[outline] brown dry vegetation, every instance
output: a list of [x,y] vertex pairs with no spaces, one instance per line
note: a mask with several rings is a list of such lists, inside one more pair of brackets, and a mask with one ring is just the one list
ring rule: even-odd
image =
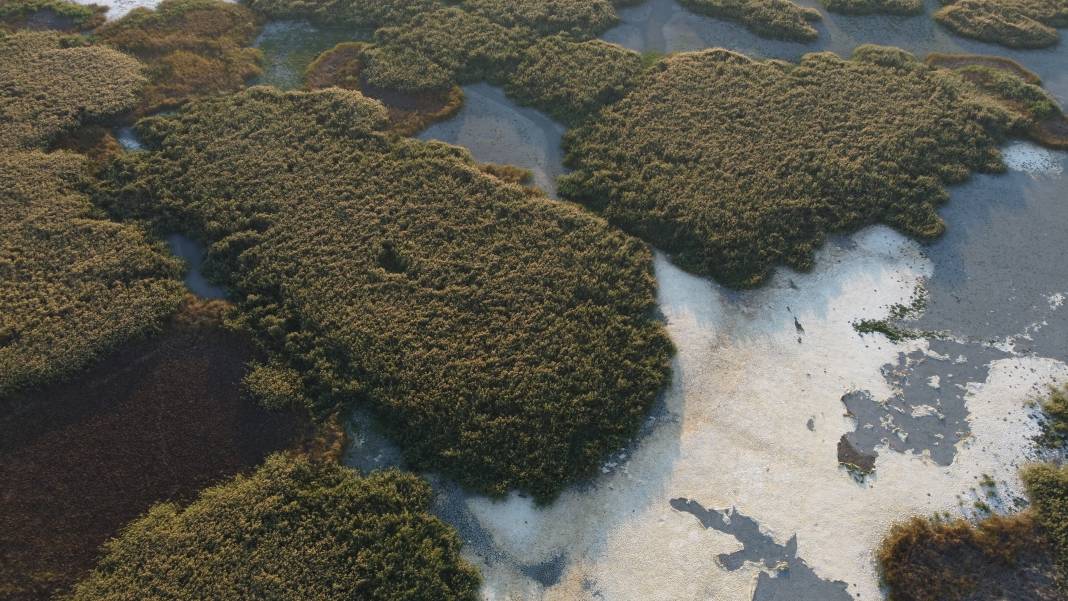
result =
[[0,402],[0,592],[0,597],[11,601],[44,599],[72,584],[95,563],[100,545],[157,501],[189,501],[200,489],[258,464],[268,453],[294,444],[306,428],[294,413],[270,413],[242,394],[240,382],[254,353],[249,340],[219,328],[217,309],[190,300],[161,335],[128,343],[70,381],[13,396]]
[[680,4],[693,11],[718,18],[737,21],[761,37],[802,42],[814,40],[818,37],[818,32],[810,23],[821,20],[821,15],[817,10],[800,6],[789,0],[680,0]]
[[160,245],[149,242],[138,228],[106,221],[97,216],[83,190],[89,186],[82,157],[68,153],[44,154],[36,151],[0,153],[0,259],[0,388],[0,398],[34,385],[55,380],[84,367],[119,344],[153,330],[177,307],[182,295],[179,263],[169,256]]
[[0,150],[27,149],[47,146],[57,137],[82,125],[106,120],[131,110],[138,101],[140,92],[145,83],[141,64],[136,60],[110,48],[85,45],[81,39],[47,32],[21,32],[6,34],[0,32],[0,81],[4,82],[0,92]]
[[178,105],[191,98],[233,91],[242,88],[247,80],[260,74],[260,51],[250,46],[261,27],[260,19],[247,7],[217,0],[164,0],[153,10],[138,8],[99,29],[96,35],[101,41],[136,57],[146,63],[149,82],[138,110],[142,114]]
[[164,502],[124,529],[120,537],[108,543],[105,556],[90,576],[76,587],[71,601],[116,601],[143,598],[147,590],[158,600],[233,599],[404,601],[474,601],[479,583],[476,571],[459,556],[459,540],[451,528],[429,513],[432,496],[431,487],[415,476],[394,471],[376,472],[364,477],[336,464],[315,462],[276,454],[255,472],[202,492],[198,499],[186,507]]
[[560,179],[560,193],[605,215],[612,222],[673,254],[682,266],[739,287],[759,284],[777,263],[804,270],[811,267],[813,252],[827,234],[881,222],[923,239],[939,235],[945,227],[935,208],[948,197],[943,184],[964,181],[971,170],[996,171],[1003,169],[997,148],[1000,137],[1017,122],[1013,115],[975,93],[971,85],[924,65],[898,49],[861,46],[850,61],[828,53],[805,55],[798,64],[755,60],[723,50],[674,55],[662,61],[625,97],[565,136],[566,163],[576,171]]
[[955,1],[949,0],[946,5],[934,14],[935,20],[959,35],[1015,48],[1040,48],[1055,45],[1060,38],[1056,28],[1068,26],[1068,3],[1061,0],[959,0]]
[[304,378],[304,390],[319,411],[357,399],[370,403],[417,469],[439,469],[480,490],[499,494],[516,487],[548,499],[566,484],[593,472],[605,454],[629,440],[666,379],[670,344],[654,316],[654,286],[647,247],[577,208],[532,195],[530,191],[483,174],[464,150],[438,143],[425,143],[376,132],[386,119],[381,104],[340,89],[288,94],[257,87],[242,94],[196,103],[175,117],[145,119],[139,127],[147,144],[157,151],[128,156],[111,170],[112,191],[101,196],[123,215],[162,217],[169,227],[187,231],[210,244],[210,259],[240,300],[246,325]]
[[369,45],[358,42],[340,43],[332,49],[321,54],[308,67],[305,74],[306,87],[311,90],[335,87],[359,91],[368,97],[382,101],[388,112],[388,129],[402,135],[413,135],[433,123],[451,117],[462,107],[464,98],[462,88],[454,85],[445,90],[432,90],[408,93],[381,88],[368,84],[363,76],[364,66]]

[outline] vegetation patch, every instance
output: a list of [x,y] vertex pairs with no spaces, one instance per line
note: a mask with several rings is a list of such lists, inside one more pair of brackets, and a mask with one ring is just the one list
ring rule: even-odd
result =
[[1018,129],[1020,134],[1028,137],[1045,146],[1060,149],[1068,148],[1068,121],[1055,99],[1041,87],[1041,81],[1036,75],[1010,59],[977,55],[936,55],[928,56],[927,63],[952,70],[975,87],[980,93],[988,96],[1019,117]]
[[810,24],[821,19],[820,13],[814,9],[800,6],[789,0],[680,0],[680,4],[695,12],[722,19],[737,21],[761,37],[801,42],[812,41],[818,37],[818,31]]
[[958,0],[949,2],[933,15],[936,21],[959,35],[1014,48],[1040,48],[1055,45],[1060,38],[1056,28],[1068,26],[1068,3],[1055,0]]
[[1042,433],[1039,437],[1038,442],[1042,447],[1050,449],[1063,449],[1068,446],[1068,384],[1052,389],[1049,395],[1041,404],[1043,416],[1042,425]]
[[0,149],[8,150],[46,147],[57,137],[82,125],[108,120],[133,108],[145,83],[141,64],[136,60],[110,48],[86,45],[82,39],[48,32],[21,32],[6,34],[0,32],[0,81],[5,82],[0,91]]
[[378,472],[362,477],[341,466],[275,454],[255,472],[202,492],[198,499],[184,509],[173,503],[158,504],[105,546],[105,555],[90,576],[76,586],[71,601],[126,600],[152,590],[157,598],[175,600],[212,599],[300,599],[389,601],[476,600],[479,581],[476,571],[459,556],[459,541],[451,528],[429,513],[433,491],[422,479],[394,471]]
[[525,27],[546,35],[563,32],[570,33],[581,37],[588,38],[608,29],[619,20],[612,2],[608,0],[461,0],[459,5],[469,12],[483,16],[508,27]]
[[923,13],[924,7],[922,0],[821,0],[822,4],[830,11],[842,14],[857,15],[881,14],[900,15],[918,15]]
[[1060,590],[1062,594],[1068,593],[1068,465],[1038,464],[1026,468],[1021,472],[1034,507],[1035,517],[1047,538],[1056,564],[1059,570]]
[[739,287],[760,284],[778,262],[802,271],[811,268],[813,253],[828,232],[846,231],[880,222],[922,239],[939,235],[945,227],[935,208],[948,198],[943,184],[964,181],[972,170],[1003,171],[997,144],[1014,123],[1013,115],[978,95],[970,85],[927,66],[898,49],[861,46],[849,61],[828,53],[807,54],[798,64],[755,60],[722,49],[674,55],[658,63],[626,98],[601,110],[597,117],[565,134],[566,164],[576,171],[560,179],[559,194],[590,206],[613,222],[673,254],[681,266]]
[[357,398],[369,402],[417,469],[444,470],[469,486],[498,495],[517,487],[546,499],[577,478],[594,473],[602,458],[632,436],[666,380],[671,345],[653,314],[656,302],[648,248],[576,207],[551,201],[483,173],[462,148],[382,134],[385,110],[359,93],[335,89],[294,94],[254,87],[245,93],[197,103],[176,116],[144,119],[138,127],[151,152],[128,155],[108,173],[114,189],[103,197],[121,214],[159,217],[170,231],[184,231],[210,244],[209,259],[240,301],[245,324],[305,379],[304,389],[320,411]]
[[0,4],[0,30],[5,29],[55,30],[71,32],[88,30],[104,24],[107,7],[91,4],[87,5],[61,0],[3,0]]
[[126,344],[71,381],[29,391],[0,401],[0,478],[4,482],[0,503],[0,596],[10,601],[50,599],[87,573],[97,559],[100,545],[119,532],[121,527],[160,500],[187,502],[202,488],[259,464],[268,453],[294,445],[306,428],[294,413],[270,413],[242,394],[240,381],[255,353],[249,340],[219,328],[220,302],[202,304],[189,299],[162,334]]
[[160,245],[149,242],[139,229],[102,220],[95,214],[86,195],[85,159],[69,153],[9,152],[0,154],[0,255],[0,304],[4,309],[0,314],[0,398],[34,385],[60,378],[78,370],[119,344],[158,328],[162,320],[175,311],[182,296],[181,267]]
[[244,4],[272,20],[306,19],[314,23],[325,25],[346,25],[358,28],[371,29],[383,26],[404,24],[419,14],[432,11],[445,5],[442,0],[270,0],[243,0]]
[[455,85],[445,90],[432,90],[408,93],[381,88],[368,84],[363,76],[369,45],[358,42],[345,42],[320,55],[308,68],[305,75],[306,86],[311,90],[334,87],[360,91],[366,96],[381,101],[388,111],[389,129],[401,135],[413,135],[435,122],[446,119],[456,113],[463,105],[463,90]]
[[147,73],[150,81],[139,109],[141,114],[176,106],[191,98],[233,91],[242,88],[248,79],[260,75],[261,51],[250,47],[261,27],[260,19],[247,7],[218,0],[163,0],[155,10],[138,7],[119,20],[106,24],[96,34],[100,40],[140,59],[148,66]]
[[544,37],[525,50],[518,66],[508,78],[506,92],[520,103],[538,108],[564,124],[574,125],[588,117],[602,106],[616,101],[624,96],[643,69],[641,54],[600,40],[577,41],[567,36]]

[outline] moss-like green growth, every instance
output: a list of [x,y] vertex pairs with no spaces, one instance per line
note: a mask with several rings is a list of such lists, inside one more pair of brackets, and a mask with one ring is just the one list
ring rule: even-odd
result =
[[594,472],[604,455],[629,440],[666,380],[670,344],[654,315],[654,286],[647,247],[576,207],[548,200],[483,173],[463,149],[380,134],[386,115],[380,104],[339,89],[285,94],[266,88],[253,88],[243,94],[199,102],[176,116],[144,120],[139,129],[152,152],[129,155],[109,173],[118,192],[112,206],[125,214],[161,216],[211,245],[209,258],[240,301],[247,325],[306,379],[304,388],[321,412],[351,399],[365,399],[404,448],[408,460],[419,469],[441,469],[479,490],[500,494],[515,486],[547,499],[569,482]]
[[789,0],[680,0],[680,4],[695,12],[718,18],[737,21],[761,37],[802,42],[810,41],[818,38],[818,31],[810,24],[821,19],[820,13],[814,9],[800,6]]
[[924,8],[922,0],[821,0],[822,4],[830,11],[842,14],[855,15],[883,14],[898,15],[918,15],[923,13]]
[[81,192],[86,186],[83,159],[70,153],[0,152],[0,255],[0,349],[0,398],[24,388],[68,375],[122,342],[158,327],[161,321],[178,307],[183,289],[178,278],[182,267],[161,248],[150,244],[138,229],[97,219],[86,196]]
[[935,20],[959,35],[1015,48],[1040,48],[1055,45],[1060,38],[1056,28],[1068,26],[1068,3],[1056,0],[958,0],[954,2],[950,0],[946,5],[934,14]]
[[308,67],[305,74],[306,87],[313,90],[334,87],[360,91],[366,96],[379,100],[386,106],[389,116],[389,129],[401,135],[412,135],[422,130],[432,123],[445,119],[453,115],[462,107],[464,98],[462,89],[455,85],[443,90],[431,89],[424,91],[407,93],[374,86],[368,83],[363,74],[371,47],[367,44],[359,42],[344,42],[321,54]]
[[5,28],[16,29],[47,29],[71,32],[89,30],[104,23],[107,8],[103,6],[79,4],[65,0],[0,0],[0,31]]
[[248,79],[261,74],[259,63],[261,56],[259,50],[249,47],[260,29],[261,24],[257,16],[246,7],[218,0],[164,0],[153,10],[139,8],[100,29],[96,35],[101,41],[139,58],[147,64],[150,82],[140,109],[141,114],[164,108],[176,106],[191,98],[233,91],[243,87]]
[[967,84],[928,67],[898,49],[861,46],[849,61],[828,53],[808,54],[797,64],[755,60],[723,50],[674,55],[659,63],[633,92],[565,136],[566,163],[576,171],[560,179],[560,194],[586,205],[673,255],[683,267],[714,276],[733,286],[751,286],[760,283],[778,262],[800,270],[811,268],[813,252],[828,232],[847,231],[880,221],[921,239],[937,236],[945,229],[935,207],[948,198],[943,183],[964,181],[971,170],[1003,170],[997,145],[1000,136],[1014,121],[1008,112],[979,98]]
[[1068,465],[1057,466],[1050,464],[1037,464],[1025,468],[1021,473],[1034,508],[1036,520],[1043,530],[1048,540],[1054,559],[1060,571],[1061,593],[1068,593]]
[[520,65],[509,75],[506,92],[520,103],[536,107],[564,124],[575,125],[603,106],[622,98],[643,69],[641,56],[636,52],[599,40],[577,41],[563,35],[544,38],[524,51]]
[[104,557],[90,576],[76,586],[71,601],[102,601],[141,598],[150,590],[152,598],[176,601],[198,599],[358,599],[370,601],[475,600],[479,576],[459,555],[459,540],[450,528],[428,512],[433,492],[423,480],[391,470],[361,477],[341,466],[275,455],[251,475],[204,491],[197,500],[184,509],[169,503],[156,505],[143,517],[130,524],[120,536],[106,545]]
[[976,55],[932,55],[926,60],[930,64],[952,70],[976,88],[980,94],[987,96],[1019,117],[1017,128],[1020,134],[1028,136],[1039,143],[1052,148],[1068,148],[1068,121],[1054,98],[1040,86],[1041,82],[1038,76],[1009,59]]
[[315,23],[327,25],[347,25],[359,28],[371,29],[382,26],[403,24],[420,14],[432,11],[447,4],[441,0],[243,0],[247,6],[273,20],[294,19],[306,19]]
[[1068,384],[1052,389],[1048,397],[1040,403],[1043,415],[1042,426],[1042,433],[1037,440],[1042,447],[1053,449],[1062,449],[1068,446]]
[[48,146],[58,136],[82,125],[106,120],[132,109],[138,101],[138,94],[145,83],[141,63],[110,48],[84,45],[81,40],[43,32],[19,32],[10,35],[0,34],[0,81],[5,82],[0,89],[0,149],[27,149]]

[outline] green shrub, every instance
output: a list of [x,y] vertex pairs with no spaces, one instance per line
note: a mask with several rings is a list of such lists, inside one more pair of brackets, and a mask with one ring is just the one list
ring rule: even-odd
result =
[[755,60],[722,49],[675,55],[659,63],[627,96],[565,136],[566,164],[576,170],[560,179],[559,194],[587,205],[617,224],[669,252],[687,269],[714,276],[735,287],[757,285],[778,262],[797,269],[810,269],[813,252],[829,232],[847,231],[880,221],[917,237],[939,236],[944,226],[934,208],[948,197],[942,183],[963,181],[971,169],[1001,170],[997,139],[1014,120],[1004,109],[978,100],[969,85],[919,63],[902,51],[868,46],[859,48],[853,61],[825,53],[805,55],[798,64]]
[[345,25],[361,28],[372,28],[391,25],[402,25],[416,16],[442,7],[447,3],[440,0],[243,0],[247,6],[273,20],[294,19],[306,19],[316,23],[328,25]]
[[1068,592],[1068,465],[1058,466],[1050,464],[1037,464],[1025,468],[1021,473],[1034,508],[1037,521],[1050,541],[1055,560],[1060,570],[1061,581],[1064,592]]
[[70,153],[0,152],[0,308],[0,397],[71,374],[126,340],[159,327],[163,319],[176,309],[182,297],[181,266],[158,246],[150,244],[138,229],[97,219],[83,190],[88,185],[82,158]]
[[285,94],[264,87],[233,96],[202,101],[173,117],[146,119],[139,127],[147,144],[157,151],[127,156],[107,173],[114,191],[104,196],[115,211],[134,216],[157,216],[211,244],[209,256],[240,301],[246,325],[305,378],[305,390],[323,414],[354,398],[369,402],[417,469],[441,469],[479,490],[500,494],[515,486],[547,499],[571,481],[594,472],[604,455],[629,440],[666,380],[670,345],[654,316],[654,286],[648,248],[574,206],[553,202],[483,173],[462,148],[390,136],[373,130],[386,122],[382,105],[341,89]]
[[517,68],[509,75],[506,92],[521,103],[536,107],[563,123],[573,126],[602,107],[623,97],[643,69],[641,56],[636,52],[598,40],[579,42],[561,35],[541,39],[525,51]]
[[469,12],[486,17],[493,21],[509,27],[525,27],[546,35],[562,32],[567,32],[583,38],[592,37],[614,25],[619,20],[613,4],[607,0],[460,0],[460,6]]
[[1043,401],[1041,407],[1044,415],[1043,432],[1039,441],[1046,447],[1058,449],[1068,446],[1068,384],[1051,390],[1049,397]]
[[255,364],[245,376],[242,383],[246,391],[266,408],[274,410],[282,410],[300,407],[307,407],[310,402],[306,397],[300,373],[277,360],[266,364]]
[[139,58],[148,65],[149,84],[140,111],[146,113],[178,105],[191,98],[233,91],[242,88],[248,79],[260,75],[260,50],[250,47],[262,25],[256,15],[246,7],[219,0],[164,0],[155,9],[137,8],[119,20],[109,23],[98,31],[97,36],[103,42]]
[[923,13],[924,7],[922,0],[821,0],[821,2],[829,11],[843,14],[856,15],[880,14],[901,15],[918,15]]
[[148,597],[161,600],[224,599],[332,600],[353,599],[372,601],[474,600],[478,589],[478,573],[459,556],[460,543],[453,530],[428,512],[433,494],[428,485],[417,477],[390,470],[361,477],[341,466],[274,455],[254,473],[206,490],[189,507],[181,508],[169,503],[156,505],[105,546],[105,554],[93,572],[74,588],[71,601],[106,601]]
[[959,35],[1014,48],[1040,48],[1055,45],[1060,37],[1055,28],[1068,26],[1068,3],[1052,0],[957,0],[946,5],[934,14],[935,20]]
[[0,149],[29,149],[48,146],[60,135],[83,125],[107,120],[133,108],[138,101],[138,94],[145,82],[139,62],[112,49],[96,46],[68,45],[79,40],[43,32],[19,32],[10,35],[0,34],[0,81],[5,82],[0,91]]
[[101,25],[105,19],[106,7],[90,4],[79,4],[65,0],[0,0],[0,31],[6,26],[10,28],[53,29],[64,31],[84,31]]
[[800,6],[789,0],[679,0],[681,4],[692,11],[718,18],[737,21],[761,37],[801,42],[815,40],[818,36],[818,31],[810,24],[821,19],[820,13],[814,9]]

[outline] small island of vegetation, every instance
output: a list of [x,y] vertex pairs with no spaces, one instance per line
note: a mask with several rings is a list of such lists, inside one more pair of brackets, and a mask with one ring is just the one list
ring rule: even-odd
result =
[[1068,26],[1068,3],[1054,0],[950,0],[933,16],[937,22],[960,35],[1013,48],[1041,48],[1056,45],[1060,37],[1056,28]]
[[768,38],[802,42],[812,41],[818,37],[818,31],[810,24],[821,19],[821,14],[817,10],[799,5],[789,0],[679,0],[682,5],[695,12],[722,19],[737,21],[758,35]]

